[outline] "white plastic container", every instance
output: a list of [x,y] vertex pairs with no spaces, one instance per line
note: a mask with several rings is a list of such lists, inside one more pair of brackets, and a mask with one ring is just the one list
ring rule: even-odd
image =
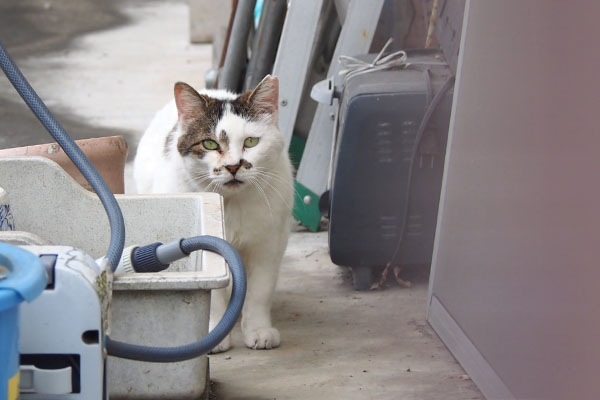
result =
[[[137,344],[156,346],[171,346],[187,344],[198,340],[207,334],[210,303],[210,290],[227,286],[229,282],[229,272],[223,259],[215,253],[201,252],[176,262],[168,270],[153,274],[132,274],[115,277],[113,290],[111,339]],[[108,247],[110,230],[107,217],[97,196],[82,188],[54,162],[40,157],[16,158],[0,159],[0,187],[6,191],[14,223],[15,235],[22,231],[32,234],[51,245],[66,245],[78,248],[95,258],[102,257]],[[222,197],[213,193],[193,194],[145,195],[116,195],[124,216],[126,228],[126,246],[138,244],[143,245],[158,241],[165,242],[198,235],[211,235],[224,238]],[[111,399],[156,399],[160,398],[199,399],[206,394],[208,372],[206,355],[193,360],[169,364],[144,363],[108,357],[108,384]]]

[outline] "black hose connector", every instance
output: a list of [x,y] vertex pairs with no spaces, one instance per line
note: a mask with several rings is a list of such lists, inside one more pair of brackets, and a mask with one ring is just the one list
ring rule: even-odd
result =
[[158,258],[156,249],[163,244],[161,242],[157,242],[145,246],[141,246],[134,249],[131,255],[131,261],[134,271],[138,273],[145,273],[158,272],[168,268],[170,264],[163,264]]

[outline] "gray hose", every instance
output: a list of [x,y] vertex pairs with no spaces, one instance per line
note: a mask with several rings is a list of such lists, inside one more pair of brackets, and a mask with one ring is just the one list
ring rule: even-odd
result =
[[114,341],[107,337],[105,345],[109,355],[127,359],[149,362],[178,362],[194,358],[207,353],[218,345],[233,328],[241,312],[245,297],[246,289],[246,276],[242,260],[235,248],[225,240],[211,236],[197,236],[181,240],[181,250],[186,254],[199,250],[208,250],[222,255],[228,264],[232,274],[233,281],[230,301],[223,317],[216,327],[206,336],[197,342],[191,344],[173,347],[154,347],[135,345]]
[[122,213],[115,198],[102,177],[89,161],[81,150],[51,113],[30,85],[9,55],[0,41],[0,66],[21,97],[52,136],[60,145],[68,156],[77,167],[98,195],[107,213],[111,230],[111,236],[106,258],[107,257],[113,271],[117,268],[124,247],[125,229]]
[[[198,342],[182,346],[167,348],[142,346],[113,341],[107,336],[105,344],[108,354],[122,358],[150,362],[172,362],[188,360],[206,353],[218,345],[233,328],[242,309],[246,291],[246,277],[243,263],[235,248],[223,239],[209,236],[199,236],[181,240],[181,250],[188,255],[193,251],[203,249],[215,252],[222,255],[228,263],[233,279],[233,288],[230,302],[222,319],[212,332]],[[29,107],[63,149],[97,193],[108,215],[111,228],[111,238],[107,256],[113,271],[117,268],[123,251],[125,234],[123,217],[118,203],[101,176],[80,149],[50,112],[10,57],[0,41],[0,66],[10,81]]]

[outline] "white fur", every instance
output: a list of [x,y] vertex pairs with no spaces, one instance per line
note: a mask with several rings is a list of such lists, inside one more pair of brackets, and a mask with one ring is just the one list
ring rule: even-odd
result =
[[[230,151],[220,154],[214,150],[201,159],[191,154],[182,157],[177,149],[177,141],[182,134],[174,99],[166,105],[155,115],[140,142],[134,164],[134,175],[139,193],[156,193],[213,191],[221,194],[224,200],[226,237],[235,247],[243,258],[248,278],[247,296],[242,314],[242,327],[245,343],[249,348],[268,349],[276,347],[280,344],[280,333],[272,327],[270,310],[279,268],[288,239],[291,208],[293,204],[293,185],[292,170],[282,136],[277,127],[277,112],[266,116],[260,122],[253,122],[227,111],[218,123],[216,131],[225,130],[228,134]],[[212,329],[221,318],[228,301],[228,289],[213,291],[210,324]],[[249,169],[240,168],[236,176],[245,183],[233,188],[223,185],[232,176],[221,166],[236,163],[242,158],[254,165]],[[236,95],[222,91],[205,91],[200,93],[221,99],[236,99]],[[167,155],[164,150],[167,135],[177,123],[178,127]],[[259,137],[259,142],[255,147],[244,149],[243,142],[246,137]],[[224,351],[230,347],[229,335],[213,352]]]

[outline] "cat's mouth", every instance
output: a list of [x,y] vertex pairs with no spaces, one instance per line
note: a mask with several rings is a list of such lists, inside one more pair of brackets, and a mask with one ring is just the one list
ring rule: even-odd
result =
[[234,178],[229,181],[225,183],[224,184],[224,185],[229,186],[237,186],[243,183],[243,182],[235,178]]

